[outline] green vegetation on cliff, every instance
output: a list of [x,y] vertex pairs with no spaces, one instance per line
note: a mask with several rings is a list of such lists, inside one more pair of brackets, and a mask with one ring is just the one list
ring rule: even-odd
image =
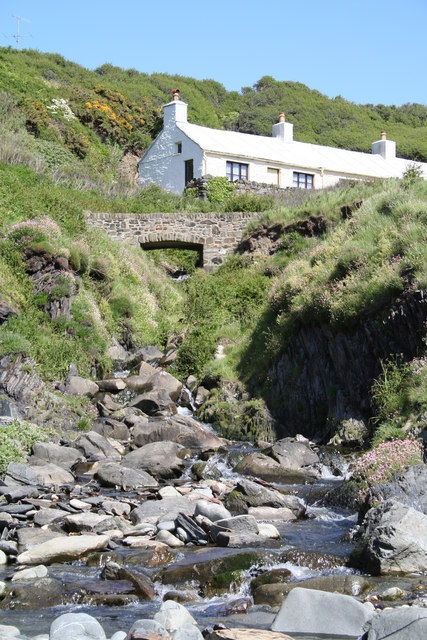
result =
[[98,188],[109,196],[114,195],[121,180],[133,185],[138,160],[162,127],[162,105],[169,100],[171,90],[178,85],[182,96],[189,106],[189,120],[197,124],[271,136],[271,127],[282,110],[294,125],[295,139],[362,151],[370,151],[371,143],[379,138],[380,131],[386,127],[389,138],[396,140],[398,155],[415,160],[427,161],[427,107],[419,104],[408,104],[401,107],[378,105],[357,105],[338,97],[331,99],[299,83],[278,81],[268,76],[263,77],[252,87],[244,87],[241,92],[228,92],[219,82],[162,74],[149,75],[104,64],[92,72],[55,54],[43,54],[37,51],[0,48],[0,118],[2,125],[0,136],[0,161],[24,163],[40,171],[47,171],[58,181],[80,189]]

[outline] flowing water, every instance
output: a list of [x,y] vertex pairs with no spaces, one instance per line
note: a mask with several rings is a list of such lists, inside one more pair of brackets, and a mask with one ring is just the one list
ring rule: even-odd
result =
[[[288,569],[291,574],[289,581],[297,582],[311,577],[346,574],[352,572],[345,565],[351,546],[346,536],[356,521],[356,515],[321,506],[318,498],[339,481],[326,466],[319,481],[309,485],[275,485],[280,491],[297,495],[307,507],[307,518],[296,522],[274,522],[281,535],[281,541],[272,540],[262,547],[232,549],[213,546],[201,547],[188,545],[172,552],[173,560],[169,566],[180,568],[190,564],[199,565],[244,552],[253,552],[259,558],[253,566],[240,573],[239,584],[231,584],[229,592],[201,597],[190,584],[184,585],[186,593],[193,597],[186,605],[202,627],[222,621],[238,626],[250,626],[269,629],[275,614],[268,606],[252,604],[250,581],[265,569]],[[85,612],[97,618],[108,635],[119,630],[128,630],[136,619],[152,616],[159,608],[164,594],[175,589],[183,590],[183,585],[164,584],[157,578],[162,567],[147,568],[147,551],[119,547],[110,554],[103,553],[96,566],[89,566],[83,561],[66,564],[49,565],[49,577],[58,579],[63,583],[68,604],[34,610],[12,610],[0,612],[0,623],[16,625],[24,634],[48,633],[51,622],[64,612]],[[118,606],[96,605],[96,596],[112,588],[120,589],[120,585],[113,586],[110,581],[100,580],[100,573],[107,556],[116,559],[118,555],[123,564],[135,570],[142,569],[155,581],[156,597],[153,601],[140,601]],[[237,482],[239,476],[231,469],[236,459],[248,452],[248,444],[233,444],[226,454],[214,454],[207,463],[216,468],[227,483]],[[182,477],[176,482],[181,486],[193,483],[189,464]],[[7,566],[0,569],[0,580],[6,580],[13,575],[13,567]],[[120,499],[123,495],[112,490],[102,489],[102,493],[111,498]],[[312,558],[314,553],[318,557],[314,567],[304,563],[305,557]],[[331,555],[335,557],[334,565],[321,559]],[[78,479],[83,484],[92,482],[90,476]],[[180,407],[178,412],[192,415],[191,410]],[[292,551],[292,560],[284,559],[285,554]],[[342,563],[335,561],[342,557]],[[125,498],[133,498],[129,493]]]

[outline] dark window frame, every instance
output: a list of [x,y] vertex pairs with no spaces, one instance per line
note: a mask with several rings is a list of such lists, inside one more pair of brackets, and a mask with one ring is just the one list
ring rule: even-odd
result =
[[314,174],[305,173],[303,172],[293,171],[293,187],[303,189],[314,189]]
[[182,154],[182,142],[178,141],[180,142],[176,142],[176,153],[178,154]]
[[233,161],[226,161],[226,177],[230,182],[234,182],[244,180],[248,181],[249,171],[249,164]]
[[185,169],[185,185],[186,185],[194,179],[194,161],[193,159],[189,159],[187,160],[186,160],[184,165]]

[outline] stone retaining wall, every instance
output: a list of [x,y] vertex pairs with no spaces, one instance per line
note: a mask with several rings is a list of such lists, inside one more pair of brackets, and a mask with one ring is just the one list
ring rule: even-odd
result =
[[251,220],[259,218],[260,213],[176,213],[172,214],[162,213],[139,214],[90,212],[88,210],[85,214],[87,220],[90,224],[107,232],[112,238],[126,241],[132,244],[139,245],[144,249],[159,247],[172,247],[191,248],[199,251],[201,258],[200,262],[206,270],[212,271],[224,261],[225,256],[235,250],[242,238],[243,231]]

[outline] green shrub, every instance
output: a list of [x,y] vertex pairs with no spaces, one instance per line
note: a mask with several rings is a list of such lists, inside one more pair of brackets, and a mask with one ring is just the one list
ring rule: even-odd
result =
[[271,197],[261,196],[249,194],[241,194],[239,195],[234,195],[228,198],[224,203],[224,210],[227,212],[263,212],[273,208],[274,206],[274,199]]
[[70,251],[69,262],[72,269],[76,272],[80,272],[81,270],[81,254],[79,250],[76,246],[71,246]]
[[235,185],[226,178],[228,177],[217,177],[209,179],[207,187],[207,197],[210,202],[215,203],[222,203],[229,199],[234,193],[235,189]]

